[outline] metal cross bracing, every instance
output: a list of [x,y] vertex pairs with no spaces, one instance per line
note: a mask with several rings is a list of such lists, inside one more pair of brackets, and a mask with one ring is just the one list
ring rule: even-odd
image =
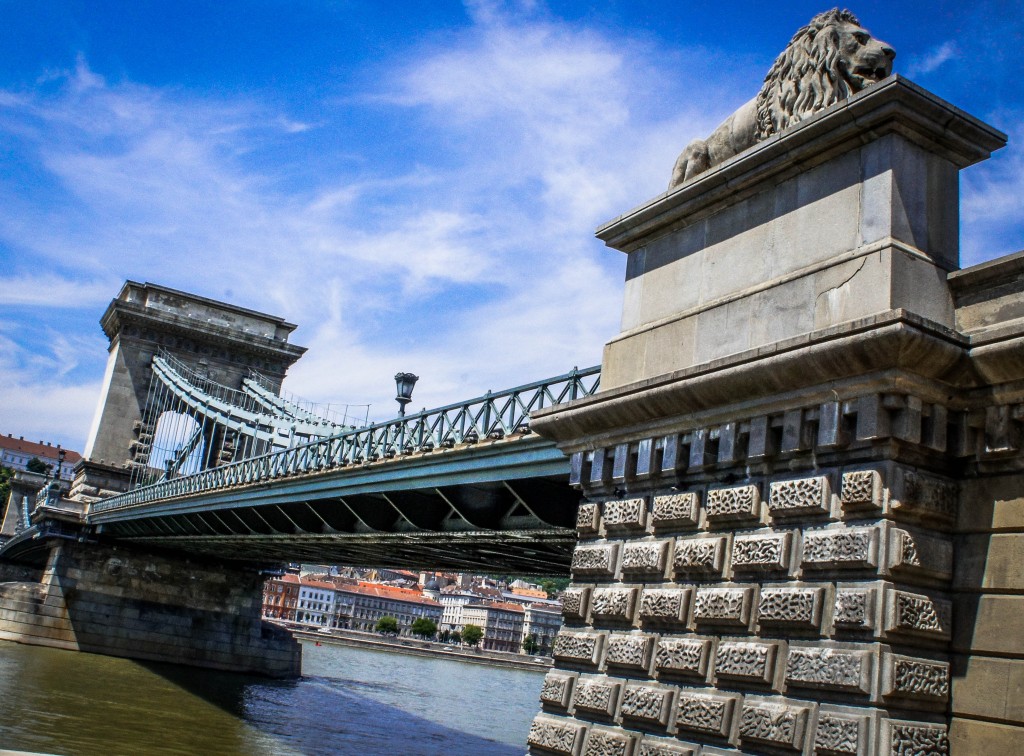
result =
[[511,570],[540,574],[567,570],[575,539],[574,525],[579,496],[568,484],[568,460],[554,444],[529,432],[529,412],[596,393],[600,380],[597,366],[408,416],[186,475],[163,480],[90,505],[87,521],[107,535],[138,543],[230,559],[265,561],[315,561],[415,568],[427,564],[457,569]]

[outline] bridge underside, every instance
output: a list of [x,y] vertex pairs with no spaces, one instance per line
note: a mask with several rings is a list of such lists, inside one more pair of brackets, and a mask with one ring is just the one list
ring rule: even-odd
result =
[[568,486],[568,460],[551,442],[530,439],[347,468],[237,486],[229,490],[182,496],[97,514],[89,518],[103,537],[136,545],[234,561],[263,563],[300,562],[533,574],[567,574],[576,540],[575,521],[580,495]]

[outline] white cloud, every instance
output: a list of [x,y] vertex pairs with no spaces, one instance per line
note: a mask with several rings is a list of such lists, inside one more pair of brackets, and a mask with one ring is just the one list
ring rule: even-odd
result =
[[[0,396],[0,414],[21,424],[31,416],[52,420],[52,408],[84,438],[105,356],[95,320],[125,278],[150,281],[278,314],[301,326],[294,340],[309,347],[286,387],[320,402],[372,403],[374,418],[394,415],[392,374],[403,369],[421,374],[414,406],[433,406],[597,363],[620,318],[624,257],[592,240],[594,226],[665,189],[674,158],[691,137],[711,131],[717,120],[680,104],[711,100],[694,81],[683,98],[683,83],[658,68],[668,56],[638,41],[538,20],[527,3],[513,12],[493,2],[473,6],[475,26],[374,79],[376,88],[353,98],[409,129],[377,165],[350,144],[326,144],[332,111],[317,112],[316,127],[250,99],[219,101],[179,91],[104,81],[81,60],[62,87],[49,86],[35,95],[0,94],[0,134],[18,132],[55,188],[56,205],[25,196],[0,180],[0,198],[13,210],[0,219],[0,244],[17,251],[18,261],[8,279],[63,293],[83,280],[81,333],[94,340],[87,359],[72,339],[38,363],[22,348],[9,363],[15,389]],[[347,153],[337,175],[307,172],[327,149]],[[46,305],[45,296],[22,294],[21,304]],[[48,279],[30,271],[41,264],[59,269]],[[305,175],[315,175],[314,187],[291,189]],[[59,369],[60,362],[93,368]]]
[[950,40],[932,49],[922,57],[910,60],[906,70],[907,75],[913,77],[932,73],[947,62],[959,57],[959,49],[955,41]]

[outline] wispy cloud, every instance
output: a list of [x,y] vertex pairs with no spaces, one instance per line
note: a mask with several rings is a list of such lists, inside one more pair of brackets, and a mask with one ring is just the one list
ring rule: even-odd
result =
[[907,75],[913,77],[932,73],[947,62],[958,57],[960,53],[956,42],[951,40],[945,42],[929,51],[923,56],[911,60],[906,69]]
[[[216,100],[124,82],[110,83],[80,60],[60,84],[30,95],[7,93],[0,129],[20,133],[28,160],[39,161],[61,202],[40,202],[0,185],[16,209],[0,226],[0,241],[34,263],[8,275],[18,293],[5,296],[23,306],[50,306],[47,295],[82,291],[81,306],[97,314],[125,277],[149,280],[280,314],[301,325],[295,340],[311,348],[288,382],[294,392],[325,401],[372,402],[378,415],[393,415],[391,374],[409,368],[423,376],[415,400],[429,406],[599,361],[601,345],[617,328],[623,258],[592,240],[592,229],[610,214],[663,188],[664,175],[652,183],[649,172],[656,163],[661,174],[679,145],[679,120],[637,119],[632,102],[655,74],[623,55],[612,40],[545,21],[518,20],[496,5],[474,10],[477,22],[457,42],[426,49],[380,77],[361,99],[408,125],[410,145],[436,151],[441,160],[369,164],[356,158],[333,181],[320,176],[310,189],[282,189],[323,145],[304,141],[326,129],[244,98]],[[14,384],[27,387],[46,371],[22,350],[0,370]],[[9,401],[26,401],[27,391],[4,392],[0,410],[7,418]],[[291,163],[277,157],[283,140],[302,157]],[[42,277],[29,271],[42,260],[58,272]],[[74,378],[55,370],[53,392]],[[103,353],[96,350],[93,377],[102,373]],[[75,415],[83,437],[90,413]],[[82,331],[93,334],[95,317],[87,316]]]

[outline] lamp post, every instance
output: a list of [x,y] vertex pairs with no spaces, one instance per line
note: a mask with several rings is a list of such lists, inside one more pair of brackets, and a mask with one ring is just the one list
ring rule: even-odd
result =
[[397,392],[396,401],[400,404],[399,413],[399,417],[404,417],[406,405],[411,401],[412,392],[419,377],[411,373],[401,372],[395,375],[396,387]]

